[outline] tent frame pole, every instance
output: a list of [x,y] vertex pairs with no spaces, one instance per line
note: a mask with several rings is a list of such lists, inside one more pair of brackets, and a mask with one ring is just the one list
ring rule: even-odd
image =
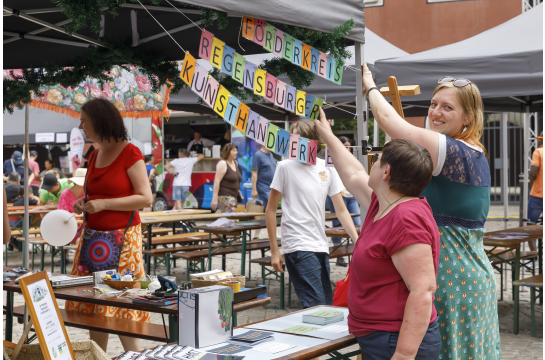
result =
[[[363,44],[359,42],[355,42],[355,68],[360,71],[355,71],[356,81],[356,104],[357,126],[357,146],[362,146],[362,140],[368,140],[367,111],[368,106],[366,99],[363,95],[363,90],[362,73],[361,71],[364,60],[364,48]],[[365,149],[361,148],[358,154],[358,159],[363,165],[366,171],[368,171],[367,156],[362,154]],[[367,211],[360,206],[360,218],[364,219]],[[366,110],[365,117],[364,116],[364,109]]]
[[504,217],[504,228],[507,228],[508,214],[509,192],[509,188],[508,184],[509,176],[508,169],[509,165],[508,156],[508,118],[509,114],[505,112],[502,115],[502,124],[501,129],[502,139],[501,143],[502,155],[502,191],[503,195]]
[[529,176],[529,163],[528,159],[529,153],[529,129],[530,107],[526,105],[525,110],[523,117],[523,173],[524,177],[523,182],[523,190],[521,195],[522,199],[521,199],[523,206],[523,226],[527,225],[526,219],[528,218],[528,210]]

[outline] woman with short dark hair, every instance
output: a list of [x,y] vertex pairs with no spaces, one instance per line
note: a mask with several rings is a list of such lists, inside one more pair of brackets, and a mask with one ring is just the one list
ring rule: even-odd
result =
[[353,252],[348,295],[349,316],[348,320],[349,330],[357,339],[364,359],[369,360],[403,359],[434,360],[438,358],[441,344],[437,314],[433,303],[440,250],[439,233],[430,207],[425,198],[418,196],[431,180],[433,169],[432,158],[426,149],[409,140],[394,140],[384,145],[382,154],[373,155],[368,175],[363,166],[333,134],[322,110],[320,108],[320,121],[315,121],[317,130],[328,147],[328,151],[334,164],[340,177],[344,185],[357,200],[367,214]]
[[222,213],[231,213],[236,211],[237,198],[242,198],[242,194],[240,191],[240,183],[242,180],[242,176],[238,167],[238,163],[236,160],[238,153],[238,148],[233,142],[225,145],[221,152],[223,160],[218,162],[216,169],[213,192],[213,198],[211,204],[211,208],[214,212],[219,204]]
[[[99,149],[92,152],[88,165],[86,180],[86,197],[76,201],[73,208],[76,214],[87,213],[86,230],[109,231],[118,231],[122,233],[127,229],[120,256],[118,269],[121,274],[127,270],[133,272],[135,276],[143,277],[145,273],[142,258],[142,234],[138,209],[151,205],[152,199],[151,190],[142,153],[137,147],[127,141],[127,133],[120,113],[112,103],[103,99],[92,99],[81,107],[80,128],[87,139],[99,144]],[[89,304],[81,302],[67,301],[64,308],[99,315],[150,323],[149,312]],[[89,269],[80,262],[80,255],[85,239],[78,244],[71,274],[80,276],[89,275]],[[90,331],[90,337],[106,351],[109,336],[107,332]],[[140,351],[138,339],[119,335],[125,351]]]

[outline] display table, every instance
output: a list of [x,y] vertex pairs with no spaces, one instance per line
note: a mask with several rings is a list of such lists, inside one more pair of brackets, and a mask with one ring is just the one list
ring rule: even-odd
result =
[[[68,300],[106,306],[118,307],[128,309],[144,311],[168,315],[169,317],[169,339],[173,340],[177,340],[178,336],[178,305],[162,306],[153,306],[133,303],[131,299],[122,296],[118,297],[111,295],[101,295],[85,291],[92,289],[92,286],[77,286],[68,288],[54,289],[54,294],[57,299]],[[7,292],[6,313],[6,332],[5,336],[6,340],[11,341],[13,324],[13,293],[21,293],[21,287],[13,281],[3,283],[3,290]],[[245,302],[234,304],[234,312],[238,312],[257,307],[269,304],[271,300],[270,296],[256,299],[252,299]],[[7,271],[13,268],[4,267],[2,271]],[[73,275],[64,275],[68,277]],[[52,274],[55,276],[60,274]]]

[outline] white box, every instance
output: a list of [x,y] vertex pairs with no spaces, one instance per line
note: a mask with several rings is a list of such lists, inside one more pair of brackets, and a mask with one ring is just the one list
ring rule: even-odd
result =
[[221,149],[221,145],[213,145],[212,150],[212,158],[220,158],[221,156],[220,151]]
[[210,286],[179,291],[179,345],[191,346],[198,349],[204,347],[225,342],[232,336],[233,330],[233,305],[234,293],[233,288],[219,285]]

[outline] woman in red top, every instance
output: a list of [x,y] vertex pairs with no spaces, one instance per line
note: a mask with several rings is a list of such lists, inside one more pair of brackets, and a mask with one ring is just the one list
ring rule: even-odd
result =
[[[137,212],[126,234],[120,258],[119,269],[121,273],[128,269],[140,277],[144,276],[144,267],[142,261],[142,238],[140,220],[137,210],[151,205],[152,197],[143,156],[137,147],[129,143],[121,115],[113,104],[103,99],[94,99],[83,105],[81,109],[80,126],[86,138],[99,144],[100,148],[91,154],[87,172],[87,202],[80,198],[74,205],[74,213],[79,214],[86,212],[88,216],[87,225],[90,229],[106,231],[111,230],[125,231],[133,210]],[[65,308],[90,313],[150,323],[150,314],[146,312],[67,301]],[[83,243],[81,240],[74,259],[72,275],[88,275],[88,269],[79,263],[79,254]],[[90,337],[106,351],[109,333],[90,331]],[[140,351],[138,339],[119,336],[125,350]]]
[[426,149],[409,140],[394,140],[384,145],[382,154],[375,154],[371,162],[369,176],[361,164],[333,134],[322,110],[320,109],[320,121],[316,121],[316,128],[326,144],[334,164],[343,164],[335,167],[346,189],[352,194],[367,213],[359,238],[355,245],[351,264],[348,297],[349,315],[348,319],[349,331],[356,336],[364,359],[397,359],[437,360],[441,345],[436,311],[433,305],[433,297],[436,287],[436,278],[440,249],[439,233],[430,207],[425,198],[418,196],[432,178],[433,166],[431,157]]

